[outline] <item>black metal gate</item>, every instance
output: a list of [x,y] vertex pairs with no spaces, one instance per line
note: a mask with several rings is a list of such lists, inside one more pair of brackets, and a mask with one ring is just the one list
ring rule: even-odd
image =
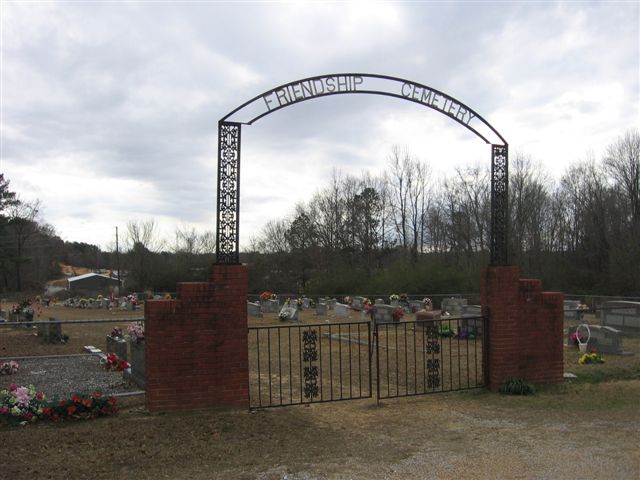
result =
[[370,398],[375,388],[378,399],[418,395],[483,387],[485,383],[486,321],[484,317],[467,317],[436,320],[374,324],[365,321],[348,323],[249,327],[249,387],[251,408],[260,408]]
[[467,317],[436,320],[378,324],[375,328],[376,347],[377,399],[391,398],[470,389],[485,386],[484,364],[485,342],[485,319],[481,317]]
[[372,397],[372,353],[371,326],[368,321],[351,323],[254,327],[249,328],[249,387],[251,408],[259,408],[367,398]]

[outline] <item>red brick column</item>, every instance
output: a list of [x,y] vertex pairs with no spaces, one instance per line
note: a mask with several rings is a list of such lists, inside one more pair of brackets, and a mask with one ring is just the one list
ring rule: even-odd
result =
[[495,391],[509,378],[520,378],[536,384],[563,382],[563,293],[542,292],[541,280],[519,279],[519,267],[511,266],[490,266],[484,270],[481,280],[481,304],[489,311],[489,342],[488,367],[489,371],[488,386]]
[[241,265],[213,265],[209,282],[177,284],[177,300],[148,300],[145,308],[146,406],[151,411],[185,410],[220,406],[231,406],[249,408],[248,385],[247,309],[246,305],[248,280],[246,267]]

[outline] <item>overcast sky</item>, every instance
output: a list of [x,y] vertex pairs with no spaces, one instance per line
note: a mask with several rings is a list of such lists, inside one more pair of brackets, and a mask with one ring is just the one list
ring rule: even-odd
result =
[[[591,151],[597,159],[618,136],[640,124],[640,11],[638,2],[337,3],[105,2],[1,2],[1,170],[24,199],[40,198],[45,206],[42,217],[65,239],[107,246],[113,239],[116,225],[124,233],[127,221],[154,219],[168,237],[178,225],[213,231],[215,224],[217,121],[249,99],[276,86],[309,76],[343,72],[379,73],[408,79],[448,93],[479,113],[508,141],[511,151],[529,154],[557,178],[570,163],[586,158]],[[298,201],[305,200],[326,183],[334,167],[347,174],[384,172],[392,145],[403,146],[416,157],[430,163],[437,177],[457,166],[490,162],[490,147],[466,129],[439,112],[393,98],[370,95],[342,95],[303,102],[273,113],[242,129],[241,246],[269,219],[289,213]]]

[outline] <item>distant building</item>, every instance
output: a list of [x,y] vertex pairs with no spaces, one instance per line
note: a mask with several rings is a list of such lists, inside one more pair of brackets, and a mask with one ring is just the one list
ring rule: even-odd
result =
[[70,292],[88,294],[105,294],[109,293],[110,289],[118,286],[118,279],[95,273],[88,273],[73,277],[67,279],[68,289]]

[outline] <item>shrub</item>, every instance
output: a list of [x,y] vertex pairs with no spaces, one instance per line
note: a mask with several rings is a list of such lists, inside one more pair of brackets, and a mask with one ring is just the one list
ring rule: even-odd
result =
[[528,395],[535,394],[535,388],[525,380],[521,379],[509,379],[500,387],[499,392],[503,394],[512,395]]

